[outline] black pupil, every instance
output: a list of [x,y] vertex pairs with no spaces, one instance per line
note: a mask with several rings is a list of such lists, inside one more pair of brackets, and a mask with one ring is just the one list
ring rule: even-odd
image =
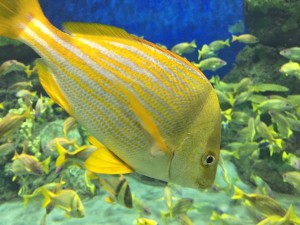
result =
[[211,164],[213,162],[214,158],[212,156],[208,156],[206,159],[206,163],[209,164]]

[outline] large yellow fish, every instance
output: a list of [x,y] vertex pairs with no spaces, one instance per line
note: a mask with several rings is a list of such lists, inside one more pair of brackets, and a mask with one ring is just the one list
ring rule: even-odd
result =
[[183,186],[195,188],[205,188],[210,186],[214,180],[219,157],[221,121],[218,99],[210,83],[198,69],[186,60],[169,51],[151,43],[131,35],[122,29],[104,25],[83,23],[65,23],[63,26],[66,33],[57,29],[45,18],[37,0],[0,0],[0,35],[18,40],[25,43],[35,50],[42,57],[37,62],[37,69],[41,83],[50,97],[88,130],[93,137],[92,144],[99,147],[84,164],[88,170],[97,173],[115,174],[129,173],[134,171],[150,177],[179,184]]

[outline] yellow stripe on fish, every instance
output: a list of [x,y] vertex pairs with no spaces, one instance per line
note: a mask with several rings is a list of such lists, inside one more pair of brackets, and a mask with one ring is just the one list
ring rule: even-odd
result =
[[[101,145],[105,146],[105,160],[101,155],[100,148],[87,159],[85,165],[88,170],[99,173],[121,173],[135,171],[154,178],[196,188],[204,188],[209,186],[213,183],[219,157],[221,121],[220,109],[217,97],[210,83],[202,73],[188,61],[169,51],[149,42],[131,35],[119,28],[98,24],[76,23],[65,23],[63,26],[67,34],[56,28],[45,18],[37,0],[1,0],[0,5],[0,35],[16,39],[25,43],[31,47],[43,58],[37,61],[37,68],[41,84],[52,99],[64,109],[89,131]],[[100,166],[103,160],[107,165],[105,169]]]

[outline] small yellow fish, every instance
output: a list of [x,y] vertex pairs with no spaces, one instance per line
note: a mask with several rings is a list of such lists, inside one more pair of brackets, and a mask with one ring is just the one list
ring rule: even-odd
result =
[[96,188],[94,184],[92,182],[91,176],[89,171],[85,171],[84,178],[85,183],[87,188],[91,191],[92,194],[95,194],[95,188]]
[[259,113],[264,113],[270,111],[274,111],[279,112],[292,110],[294,108],[292,104],[288,101],[285,99],[268,99],[262,102],[258,105],[253,105],[253,110],[256,111],[257,111],[258,109]]
[[84,207],[79,196],[75,191],[67,189],[63,189],[58,191],[55,193],[51,192],[44,188],[41,189],[42,193],[44,197],[43,207],[47,207],[49,204],[53,203],[55,207],[57,207],[65,211],[65,217],[69,218],[70,217],[80,218],[84,217]]
[[35,118],[38,119],[46,109],[44,106],[44,98],[41,94],[40,96],[37,102],[36,101],[35,112]]
[[16,146],[12,143],[10,142],[6,142],[8,143],[1,144],[0,147],[0,157],[7,155],[13,151],[14,151],[14,150]]
[[253,225],[254,223],[255,222],[248,219],[240,218],[236,216],[224,213],[220,214],[222,215],[219,214],[215,211],[213,211],[211,216],[210,219],[210,220],[215,221],[220,221],[222,225]]
[[245,102],[248,101],[249,97],[250,98],[252,94],[252,92],[246,91],[244,92],[243,92],[235,96],[234,100],[234,104],[232,105],[236,106]]
[[164,189],[164,199],[167,206],[171,214],[170,215],[171,219],[173,217],[171,209],[173,206],[173,201],[172,197],[173,198],[170,186],[168,184]]
[[268,216],[275,215],[284,216],[286,213],[286,209],[285,209],[275,200],[267,196],[266,196],[259,194],[247,194],[235,186],[234,187],[234,194],[231,199],[243,199],[246,203],[246,205],[257,210],[257,212],[266,217]]
[[231,99],[229,94],[223,92],[218,90],[217,88],[215,91],[218,97],[218,98],[220,105],[224,104],[228,104],[227,103],[231,105],[233,105],[233,103]]
[[265,83],[263,84],[259,84],[253,85],[250,89],[250,91],[255,92],[265,92],[269,91],[276,92],[285,92],[289,90],[290,89],[286,87],[281,85],[275,84],[269,84]]
[[295,107],[300,106],[300,95],[288,95],[287,98],[288,101]]
[[300,62],[300,47],[291,47],[293,48],[284,49],[280,51],[280,55],[284,56],[285,57],[290,60]]
[[24,70],[25,74],[26,72],[27,78],[30,78],[35,71],[36,71],[36,67],[35,66],[31,69],[30,70],[30,65],[27,65]]
[[228,64],[223,60],[219,58],[215,57],[211,57],[200,61],[198,64],[194,64],[194,65],[202,70],[208,70],[215,71],[224,66]]
[[27,109],[24,113],[20,115],[16,114],[7,114],[0,122],[0,139],[3,137],[5,137],[11,134],[15,131],[21,126],[25,119],[30,118],[32,118],[31,112],[30,108],[27,108]]
[[290,171],[292,172],[287,172],[283,174],[283,177],[284,181],[290,183],[299,193],[300,191],[300,172],[296,171]]
[[56,144],[56,148],[58,152],[59,155],[56,161],[55,167],[59,167],[63,166],[66,162],[72,162],[72,164],[75,164],[82,168],[84,168],[84,162],[91,154],[97,150],[97,149],[95,146],[91,145],[86,145],[82,146],[71,152],[67,150],[58,142]]
[[17,176],[20,176],[28,174],[41,175],[47,174],[49,169],[49,165],[51,158],[50,156],[42,162],[39,161],[35,156],[29,155],[25,153],[19,154],[16,151],[15,154],[13,158],[12,159],[13,161],[12,166],[12,170],[15,175],[13,178],[13,182],[15,180]]
[[88,23],[73,23],[69,22],[63,24],[64,32],[53,26],[46,18],[37,0],[1,0],[0,9],[0,35],[18,40],[32,48],[42,57],[35,62],[41,84],[47,93],[57,104],[78,121],[101,144],[105,147],[99,151],[95,151],[85,162],[86,169],[92,172],[102,174],[123,174],[135,171],[143,175],[197,189],[206,188],[212,185],[215,177],[220,149],[221,129],[221,121],[220,108],[217,96],[211,84],[198,68],[188,61],[174,53],[138,37],[134,36],[119,28],[105,25]]
[[248,125],[248,122],[250,118],[250,114],[242,111],[234,111],[236,112],[232,112],[231,117],[233,123],[241,125]]
[[248,91],[249,87],[251,87],[253,84],[252,80],[250,78],[246,77],[242,79],[241,79],[237,85],[234,90],[234,93],[237,94]]
[[136,225],[157,225],[159,224],[155,221],[147,218],[138,218],[136,221]]
[[132,198],[133,208],[135,209],[139,216],[150,215],[151,215],[151,213],[150,209],[141,199],[137,197],[132,193]]
[[179,222],[180,220],[180,225],[193,225],[193,221],[185,214],[181,214],[178,216]]
[[193,52],[196,50],[197,46],[195,41],[194,39],[191,43],[185,42],[177,44],[171,48],[171,51],[179,55],[192,53]]
[[260,121],[256,124],[255,128],[256,130],[258,135],[259,135],[264,139],[265,139],[271,143],[277,144],[276,145],[280,148],[282,148],[282,139],[280,138],[274,138],[276,137],[272,131],[264,122]]
[[36,96],[36,91],[32,92],[29,91],[25,89],[24,89],[22,90],[21,90],[16,93],[16,97],[21,98],[35,98]]
[[128,182],[125,178],[126,177],[122,176],[110,175],[111,176],[100,177],[99,180],[101,187],[110,194],[105,200],[106,202],[111,203],[117,203],[124,206],[128,208],[132,208],[133,206],[133,200],[132,196]]
[[288,120],[285,115],[282,114],[277,112],[272,112],[272,110],[269,114],[271,115],[272,119],[272,120],[277,126],[277,130],[278,130],[281,137],[284,138],[289,138],[293,133],[294,132],[290,129],[290,125]]
[[216,52],[214,51],[218,51],[223,48],[227,46],[230,47],[230,44],[229,39],[224,40],[226,41],[221,40],[217,40],[210,43],[209,46],[210,50]]
[[284,151],[282,155],[282,158],[283,160],[288,162],[288,164],[298,170],[300,170],[300,158],[295,155],[291,153],[287,153]]
[[291,205],[288,210],[287,212],[283,217],[278,215],[272,215],[267,217],[258,223],[256,224],[259,225],[287,225],[296,224],[300,224],[300,219],[296,214],[293,205]]
[[161,215],[164,222],[165,225],[166,223],[167,219],[169,216],[172,220],[171,216],[172,214],[173,218],[174,218],[182,214],[186,214],[188,210],[190,210],[192,208],[194,201],[193,199],[189,198],[181,198],[183,199],[179,199],[174,205],[169,212],[162,212]]
[[11,72],[24,71],[25,67],[25,65],[24,64],[19,62],[15,60],[9,60],[5,62],[0,66],[0,75],[4,76],[5,75],[11,73]]
[[238,36],[234,35],[232,35],[232,42],[238,41],[246,44],[254,44],[258,42],[259,42],[258,38],[253,35],[249,34],[242,34]]
[[33,87],[32,82],[33,81],[24,81],[22,82],[18,82],[10,86],[8,89],[22,89],[30,87]]
[[42,196],[42,189],[46,189],[48,191],[52,191],[50,192],[56,193],[58,191],[63,189],[63,185],[66,183],[62,180],[58,183],[54,182],[55,183],[49,183],[42,186],[38,188],[36,188],[32,194],[27,194],[23,195],[24,206],[27,206],[30,200],[38,197]]
[[56,145],[57,143],[64,147],[72,146],[76,148],[78,148],[77,141],[77,139],[70,140],[66,138],[62,137],[58,137],[53,139],[47,143],[46,148],[48,150],[53,151],[58,148],[57,147]]
[[63,130],[65,137],[67,137],[67,133],[71,130],[76,128],[77,127],[77,123],[75,119],[72,117],[68,117],[64,122],[63,126]]
[[10,142],[6,142],[8,143],[1,144],[0,147],[0,157],[7,155],[12,152],[13,152],[16,146],[12,143]]
[[204,44],[201,49],[201,51],[199,48],[198,53],[198,60],[207,58],[216,56],[216,53],[210,49],[210,47],[208,45]]
[[4,102],[0,102],[0,109],[2,109],[3,111],[4,107]]
[[300,64],[296,62],[291,61],[289,62],[284,64],[280,67],[279,72],[286,75],[287,76],[289,75],[300,76]]

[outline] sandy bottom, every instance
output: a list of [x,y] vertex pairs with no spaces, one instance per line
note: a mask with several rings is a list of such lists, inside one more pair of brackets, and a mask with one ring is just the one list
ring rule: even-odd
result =
[[[128,178],[130,186],[132,191],[138,198],[142,199],[145,204],[151,211],[151,215],[140,215],[138,211],[134,209],[128,209],[122,206],[115,204],[108,204],[103,199],[108,196],[104,191],[100,191],[94,198],[83,202],[85,209],[85,217],[80,219],[76,218],[65,218],[63,210],[55,209],[48,215],[46,225],[116,225],[114,224],[129,225],[136,224],[135,220],[140,216],[152,219],[162,225],[161,211],[167,211],[167,207],[163,199],[163,187],[151,186],[143,184],[133,179]],[[185,197],[194,198],[194,207],[187,213],[189,217],[195,225],[222,224],[220,221],[209,221],[213,211],[218,210],[228,214],[235,215],[236,217],[248,222],[243,224],[257,224],[256,215],[252,213],[239,201],[231,200],[232,192],[207,190],[201,191],[185,188],[180,188],[178,192],[173,195],[178,199]],[[39,225],[42,217],[45,213],[45,209],[41,208],[41,202],[32,202],[26,207],[24,207],[21,197],[19,201],[8,202],[0,205],[0,225]],[[229,161],[225,163],[232,184],[237,186],[248,193],[256,191],[241,182],[238,177],[235,168]],[[300,217],[300,197],[284,195],[274,193],[275,197],[284,207],[288,208],[290,204],[294,204],[296,211]],[[222,174],[221,168],[219,168],[216,180],[216,184],[222,187],[226,187]],[[180,220],[176,217],[172,220],[168,220],[167,224],[173,225],[180,224]]]

